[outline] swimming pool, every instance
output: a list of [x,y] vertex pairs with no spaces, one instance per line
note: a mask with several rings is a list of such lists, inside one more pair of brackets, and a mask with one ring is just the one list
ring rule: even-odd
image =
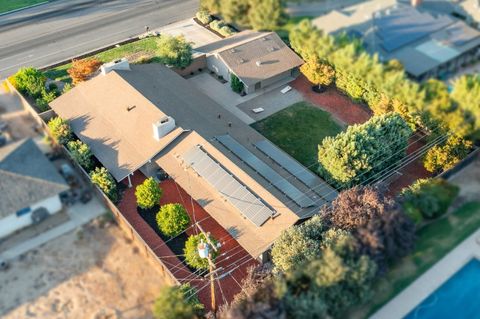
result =
[[457,319],[476,319],[480,318],[480,261],[477,259],[472,259],[455,274],[410,312],[405,318],[408,319],[448,319],[452,318]]

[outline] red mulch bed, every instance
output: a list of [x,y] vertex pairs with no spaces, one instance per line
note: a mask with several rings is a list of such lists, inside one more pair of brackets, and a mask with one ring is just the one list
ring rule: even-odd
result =
[[[159,183],[164,192],[160,205],[171,203],[180,203],[185,207],[192,221],[197,221],[205,232],[209,232],[222,243],[220,254],[216,261],[218,279],[215,285],[216,307],[227,302],[231,302],[233,298],[241,289],[237,283],[241,283],[247,272],[248,267],[258,264],[223,227],[214,220],[210,215],[177,184],[172,179]],[[164,242],[137,212],[136,201],[134,193],[136,185],[141,184],[146,177],[138,170],[132,178],[133,187],[126,190],[122,200],[118,207],[122,213],[143,239],[152,249],[181,283],[189,282],[198,289],[200,301],[210,310],[210,292],[209,281],[201,276],[192,273],[174,254]],[[200,231],[196,227],[192,227],[187,230],[187,235],[196,234]]]
[[348,125],[355,124],[360,124],[365,122],[372,116],[372,112],[364,106],[353,102],[350,98],[344,95],[335,88],[329,88],[323,93],[317,93],[312,90],[312,84],[303,75],[299,75],[296,80],[292,82],[292,86],[301,93],[306,100],[331,114],[340,121]]
[[[428,178],[433,176],[433,174],[427,171],[423,166],[422,157],[420,157],[398,171],[403,174],[389,185],[387,194],[392,195],[397,195],[403,188],[408,186],[418,179],[424,178]],[[407,150],[407,154],[411,154],[415,151],[422,147],[426,144],[425,139],[420,137],[417,133],[412,136],[409,141],[409,147]]]

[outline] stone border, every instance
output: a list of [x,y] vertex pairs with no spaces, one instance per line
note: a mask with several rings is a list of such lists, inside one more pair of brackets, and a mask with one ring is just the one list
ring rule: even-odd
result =
[[390,319],[403,318],[428,297],[463,267],[467,263],[473,258],[480,259],[480,229],[478,229],[439,261],[431,267],[422,275],[406,288],[370,317],[370,319]]

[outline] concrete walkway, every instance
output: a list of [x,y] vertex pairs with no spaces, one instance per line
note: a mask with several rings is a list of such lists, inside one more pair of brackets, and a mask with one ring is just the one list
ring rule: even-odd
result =
[[7,261],[15,258],[52,240],[62,235],[72,231],[81,226],[87,223],[91,220],[102,215],[107,210],[99,200],[94,196],[91,201],[87,204],[78,203],[68,209],[67,213],[71,219],[68,222],[51,229],[12,248],[5,251],[0,254],[0,260]]
[[473,258],[480,258],[480,229],[479,229],[438,262],[425,273],[378,311],[369,318],[372,319],[392,319],[403,318],[426,298],[463,267],[468,262]]

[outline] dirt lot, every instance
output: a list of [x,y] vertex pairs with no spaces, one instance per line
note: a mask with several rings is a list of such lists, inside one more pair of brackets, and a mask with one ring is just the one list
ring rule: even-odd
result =
[[98,221],[90,224],[79,231],[65,235],[57,239],[11,263],[10,269],[0,273],[0,318],[63,318],[108,319],[119,318],[151,318],[150,309],[153,300],[164,283],[159,274],[150,261],[126,238],[121,230],[115,226],[100,228]]

